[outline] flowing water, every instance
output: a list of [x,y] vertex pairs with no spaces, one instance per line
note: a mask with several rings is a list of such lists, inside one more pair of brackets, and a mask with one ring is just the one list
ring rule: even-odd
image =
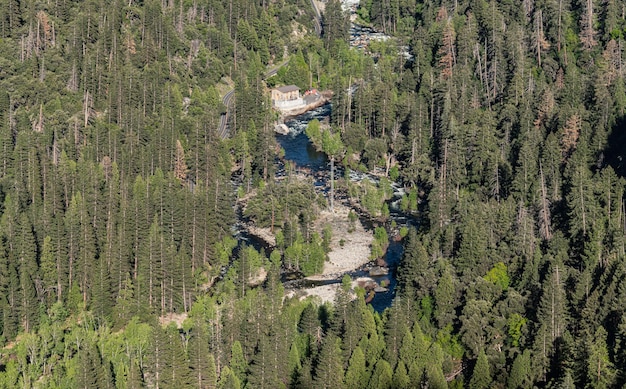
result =
[[[329,177],[329,161],[325,154],[318,152],[305,134],[308,123],[313,119],[317,119],[321,122],[328,119],[332,110],[329,103],[316,109],[290,119],[284,122],[290,131],[288,135],[276,135],[276,139],[284,151],[285,159],[295,164],[297,169],[304,171],[315,177],[315,185],[326,193]],[[386,308],[391,306],[395,296],[396,272],[402,257],[404,246],[399,242],[390,240],[388,249],[384,258],[389,270],[387,275],[371,277],[380,285],[385,285],[387,292],[377,292],[370,303],[377,312],[381,312]],[[376,31],[372,28],[351,23],[350,32],[350,46],[367,51],[370,42],[376,40],[380,41],[390,39],[388,35]],[[409,215],[405,215],[398,207],[398,203],[404,192],[400,185],[394,185],[394,198],[389,202],[390,214],[389,224],[393,220],[398,227],[402,226],[417,225],[417,221]],[[294,287],[310,287],[322,284],[335,283],[340,281],[334,280],[312,282],[301,279],[284,280],[285,284]],[[366,179],[377,182],[377,176],[350,171],[349,174],[350,180],[357,181]],[[342,0],[344,8],[352,14],[356,11],[359,0]],[[368,276],[368,271],[364,268],[350,274],[352,278]],[[342,166],[336,166],[335,178],[345,176]],[[411,56],[407,47],[398,47],[409,61]],[[371,221],[361,218],[366,227],[373,228]],[[349,88],[349,93],[355,93],[356,85]],[[284,174],[284,171],[279,170],[279,174]]]
[[[297,168],[307,170],[316,177],[328,172],[329,168],[326,155],[315,150],[305,133],[306,127],[311,120],[316,119],[323,121],[330,115],[331,107],[329,103],[314,110],[295,117],[285,122],[290,131],[287,135],[276,135],[276,139],[285,152],[285,159],[295,164]],[[380,285],[384,285],[388,290],[384,292],[378,292],[370,303],[377,312],[382,312],[385,308],[390,307],[395,296],[396,276],[396,270],[404,252],[402,243],[391,240],[385,256],[385,261],[390,272],[386,275],[371,277]],[[390,202],[390,222],[395,221],[398,227],[405,225],[415,225],[416,221],[404,214],[398,209],[397,204],[404,193],[400,185],[394,185],[394,197]],[[320,284],[302,280],[285,280],[286,284],[296,287],[307,287],[316,286]],[[349,176],[351,180],[358,181],[366,179],[377,181],[377,177],[367,174],[350,172]],[[354,271],[350,276],[354,278],[369,275],[366,269]],[[372,223],[367,220],[363,220],[366,227],[373,228]],[[322,281],[323,284],[340,282],[336,280]],[[343,173],[338,172],[336,176],[341,177]]]
[[288,135],[277,135],[277,141],[285,152],[285,159],[294,162],[297,167],[310,169],[313,172],[326,171],[329,161],[325,154],[316,150],[305,133],[307,125],[311,120],[316,119],[323,121],[330,115],[331,109],[330,103],[327,104],[305,113],[292,118],[284,122],[290,131]]

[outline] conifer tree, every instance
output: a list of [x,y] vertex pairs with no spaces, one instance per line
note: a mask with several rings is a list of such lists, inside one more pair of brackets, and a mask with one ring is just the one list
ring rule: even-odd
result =
[[9,175],[12,165],[12,161],[14,145],[14,135],[10,124],[11,113],[10,98],[8,93],[0,93],[0,150],[2,155],[0,161],[0,178],[4,179]]
[[340,1],[331,0],[326,6],[322,21],[323,36],[326,48],[329,49],[335,40],[343,40],[347,38],[349,24],[347,17],[344,13]]
[[606,343],[606,330],[601,326],[596,329],[595,333],[586,346],[588,350],[587,374],[590,385],[590,387],[597,388],[606,388],[614,386],[615,372],[613,364],[610,359]]
[[127,388],[132,389],[140,389],[145,387],[142,375],[138,363],[134,362],[131,362],[128,374],[126,384],[127,382]]
[[297,341],[294,341],[290,347],[288,358],[288,366],[287,371],[289,375],[289,385],[295,385],[297,382],[300,375],[301,375],[302,365],[300,352],[298,348]]
[[281,357],[277,354],[275,346],[277,341],[271,334],[261,337],[258,345],[256,354],[253,357],[249,368],[249,372],[246,385],[257,388],[276,388],[286,385],[281,381],[285,378],[279,376],[278,363],[282,364]]
[[483,349],[481,349],[479,353],[474,367],[469,385],[470,388],[475,389],[484,389],[489,388],[492,382],[492,378],[489,363],[487,357]]
[[111,377],[103,363],[101,356],[97,348],[89,341],[85,341],[77,356],[79,369],[78,368],[76,379],[76,387],[83,389],[94,388],[108,388],[113,387],[111,384]]
[[244,356],[243,351],[242,345],[240,341],[236,340],[232,345],[231,351],[231,355],[229,365],[231,370],[233,374],[235,374],[241,383],[245,383],[245,378],[247,374],[248,369],[248,365]]
[[28,332],[36,328],[38,317],[38,310],[39,306],[37,293],[35,283],[39,278],[37,268],[37,248],[31,224],[26,215],[27,214],[21,214],[19,224],[19,231],[16,242],[16,258],[18,262],[19,286],[19,307],[21,322],[24,330]]
[[449,324],[452,324],[454,317],[454,311],[456,303],[456,292],[453,278],[448,266],[443,265],[442,274],[434,291],[435,305],[435,310],[434,315],[440,329]]
[[406,388],[410,387],[411,383],[410,377],[409,377],[407,369],[403,361],[399,361],[394,372],[393,377],[393,382],[392,387],[399,388]]
[[238,378],[228,366],[224,366],[220,374],[220,379],[217,386],[218,389],[241,389],[242,386]]
[[392,369],[388,362],[383,359],[379,359],[374,368],[372,375],[370,379],[369,387],[378,389],[382,389],[391,388],[393,381],[393,374]]
[[512,365],[507,383],[507,387],[510,389],[523,388],[528,387],[528,386],[532,380],[531,361],[531,357],[530,350],[524,350],[524,352],[517,355]]
[[59,278],[58,274],[52,246],[52,240],[50,236],[45,236],[41,250],[40,267],[42,278],[42,287],[46,297],[46,302],[49,307],[53,302],[57,300],[57,294],[56,289],[59,287],[57,283]]
[[366,364],[365,357],[361,349],[358,345],[352,353],[349,362],[346,372],[344,380],[346,389],[354,389],[361,388],[364,384],[364,383],[369,381],[369,375],[366,368]]
[[187,349],[189,357],[192,382],[192,387],[200,389],[214,389],[217,382],[214,357],[209,351],[209,341],[205,330],[201,324],[195,326],[192,330]]
[[92,294],[92,302],[91,306],[96,316],[103,320],[108,321],[111,319],[112,306],[113,306],[110,281],[110,276],[107,264],[103,258],[99,258],[97,261],[97,265],[94,272]]
[[191,372],[189,368],[189,362],[183,346],[181,336],[178,329],[175,325],[170,325],[165,330],[165,334],[166,338],[164,344],[164,364],[161,373],[163,380],[163,388],[190,388],[192,381]]
[[341,359],[341,340],[335,335],[329,334],[325,338],[320,351],[315,368],[314,381],[315,386],[319,388],[344,388],[344,374],[343,363]]

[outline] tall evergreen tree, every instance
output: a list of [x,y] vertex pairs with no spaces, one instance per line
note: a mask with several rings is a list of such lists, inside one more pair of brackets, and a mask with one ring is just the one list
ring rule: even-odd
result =
[[472,374],[469,384],[470,388],[489,388],[492,382],[492,378],[489,363],[487,357],[483,349],[481,349],[478,355]]
[[314,381],[315,386],[321,388],[344,388],[344,372],[343,363],[341,359],[341,340],[335,335],[329,334],[325,338],[321,348],[315,368]]

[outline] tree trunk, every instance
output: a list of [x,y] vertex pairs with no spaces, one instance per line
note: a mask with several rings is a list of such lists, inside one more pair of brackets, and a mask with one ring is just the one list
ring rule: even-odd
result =
[[331,157],[331,170],[330,175],[331,173],[330,182],[330,203],[331,211],[335,212],[334,211],[334,157]]

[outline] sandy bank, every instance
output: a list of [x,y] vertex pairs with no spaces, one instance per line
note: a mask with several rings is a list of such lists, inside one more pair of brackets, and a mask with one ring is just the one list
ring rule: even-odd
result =
[[341,278],[345,273],[350,272],[359,268],[370,261],[370,248],[374,238],[372,232],[366,231],[362,224],[358,219],[352,224],[348,221],[348,216],[350,209],[343,205],[337,204],[333,213],[329,210],[325,210],[321,213],[317,223],[322,227],[327,224],[332,225],[332,238],[330,246],[331,250],[328,255],[329,260],[325,262],[323,270],[321,274],[312,276],[306,278],[313,280],[324,280]]
[[[370,247],[373,240],[373,234],[365,229],[358,218],[352,226],[348,219],[349,208],[342,205],[336,205],[334,213],[327,209],[321,213],[317,223],[320,229],[328,223],[332,226],[331,250],[328,255],[329,260],[325,262],[322,273],[305,278],[311,281],[341,279],[344,274],[354,271],[370,261]],[[288,292],[286,297],[293,297],[298,296],[302,298],[313,296],[319,298],[320,303],[333,302],[340,283],[296,290]],[[358,285],[358,281],[352,281],[352,288]],[[343,239],[343,245],[339,244]]]

